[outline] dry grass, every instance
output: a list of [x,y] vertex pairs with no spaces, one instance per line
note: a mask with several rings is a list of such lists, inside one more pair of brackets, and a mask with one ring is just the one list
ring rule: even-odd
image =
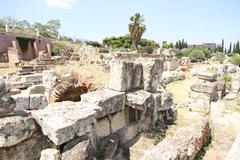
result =
[[196,77],[190,77],[185,80],[177,81],[171,83],[167,85],[167,90],[173,94],[173,98],[175,102],[186,102],[186,101],[188,97],[188,88],[193,84],[196,79]]
[[68,74],[76,76],[88,77],[92,79],[95,86],[96,86],[99,88],[103,88],[107,86],[109,79],[109,73],[106,71],[105,71],[103,67],[95,65],[84,66],[70,65],[59,65],[55,67],[56,72],[58,77],[63,77],[64,74]]

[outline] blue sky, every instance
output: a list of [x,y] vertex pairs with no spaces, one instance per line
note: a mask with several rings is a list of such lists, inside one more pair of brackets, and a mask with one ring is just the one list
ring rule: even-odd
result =
[[0,9],[0,17],[11,16],[21,20],[25,19],[32,23],[35,22],[39,22],[44,23],[51,19],[60,19],[62,26],[59,33],[69,36],[84,39],[101,41],[104,37],[124,35],[128,32],[128,25],[130,16],[137,12],[144,14],[147,30],[142,37],[155,40],[159,42],[165,40],[174,42],[183,38],[190,43],[212,42],[221,43],[221,39],[225,39],[228,44],[230,40],[235,41],[240,39],[240,0],[5,0],[1,2]]

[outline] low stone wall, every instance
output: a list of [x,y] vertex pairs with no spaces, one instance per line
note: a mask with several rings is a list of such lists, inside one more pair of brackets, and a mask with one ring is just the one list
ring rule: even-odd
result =
[[142,158],[140,159],[143,160],[167,160],[171,159],[171,160],[175,159],[188,160],[194,160],[195,157],[200,150],[207,141],[210,136],[210,131],[209,124],[207,119],[202,119],[204,120],[201,120],[197,123],[189,127],[184,128],[180,128],[175,132],[173,136],[169,136],[164,139],[163,141],[158,144],[151,150],[146,152]]

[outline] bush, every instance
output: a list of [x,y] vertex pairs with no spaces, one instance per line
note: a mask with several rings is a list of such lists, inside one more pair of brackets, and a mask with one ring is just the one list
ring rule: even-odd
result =
[[224,81],[227,82],[231,81],[232,79],[233,78],[229,75],[228,74],[224,74],[223,77]]
[[233,55],[231,58],[231,63],[236,64],[234,65],[240,66],[240,56],[238,55]]
[[101,47],[101,44],[99,42],[95,41],[86,41],[86,44],[89,45],[90,45],[94,47]]
[[195,49],[190,53],[189,58],[192,60],[190,61],[197,62],[205,60],[205,56],[204,52],[199,49]]
[[107,48],[100,48],[99,51],[101,53],[109,53],[109,49]]
[[149,46],[145,46],[147,47],[141,47],[140,49],[140,53],[145,53],[152,54],[154,50],[153,47]]
[[216,58],[213,60],[219,61],[217,62],[223,63],[225,59],[225,53],[222,52],[218,52],[214,54],[214,58]]

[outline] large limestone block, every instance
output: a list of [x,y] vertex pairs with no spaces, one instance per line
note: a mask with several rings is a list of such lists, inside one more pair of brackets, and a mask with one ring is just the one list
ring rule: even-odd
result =
[[[165,91],[161,92],[161,105],[159,108],[159,104],[157,110],[160,111],[167,110],[171,108],[173,104],[173,96],[170,92]],[[158,99],[156,100],[159,101]],[[159,97],[155,97],[157,98]]]
[[53,88],[57,81],[57,79],[55,71],[49,70],[45,70],[45,72],[44,70],[42,74],[43,76],[43,85],[47,88],[45,89],[49,89],[48,90]]
[[32,74],[28,75],[25,75],[21,77],[21,81],[26,82],[24,83],[28,83],[39,84],[43,82],[42,74]]
[[141,160],[170,160],[176,159],[189,160],[193,160],[197,154],[201,149],[207,141],[210,135],[210,131],[209,124],[207,119],[201,119],[200,121],[196,123],[191,126],[184,128],[180,128],[173,134],[175,135],[169,135],[162,141],[155,146],[152,150],[148,151],[145,152],[144,156],[142,156]]
[[95,116],[96,112],[95,110],[100,108],[87,103],[81,102],[73,102],[65,101],[63,102],[53,103],[43,110],[32,111],[32,115],[33,117],[41,127],[44,135],[47,135],[49,139],[57,145],[60,145],[66,142],[67,142],[77,136],[81,136],[92,130],[92,124],[96,122]]
[[131,92],[126,94],[126,105],[127,105],[131,107],[136,109],[145,111],[146,109],[154,106],[154,100],[152,96],[152,93],[150,93],[144,90],[138,90],[140,91]]
[[198,78],[201,79],[205,80],[210,81],[212,82],[217,80],[217,73],[211,72],[206,72],[208,71],[204,72],[199,72],[198,74]]
[[11,97],[10,96],[10,87],[9,83],[4,80],[3,77],[0,76],[0,114],[4,114],[7,113],[12,112],[15,107],[15,103]]
[[96,135],[95,135],[91,133],[88,135],[76,138],[67,143],[64,146],[62,153],[62,160],[90,160],[94,159],[97,149],[97,144]]
[[32,136],[32,135],[36,129],[35,123],[33,119],[29,117],[13,116],[11,117],[1,118],[0,121],[0,147],[7,147],[15,145]]
[[141,136],[139,140],[132,146],[129,149],[130,155],[130,159],[133,160],[137,160],[141,159],[144,154],[147,150],[150,150],[154,148],[155,141],[154,139],[146,138],[143,136]]
[[45,86],[43,85],[34,85],[30,87],[27,89],[28,94],[44,94],[45,92]]
[[14,109],[15,111],[24,110],[33,110],[44,109],[48,104],[46,96],[43,94],[31,94],[33,95],[25,94],[16,94],[18,95],[13,95],[12,97],[16,104],[16,108]]
[[82,102],[86,102],[102,107],[98,110],[97,111],[97,118],[101,118],[109,114],[111,114],[120,111],[124,108],[125,104],[125,93],[107,89],[103,89],[105,90],[99,90],[91,92],[81,95],[81,100]]
[[46,149],[41,152],[41,156],[40,160],[61,160],[61,158],[60,151],[56,149],[52,148],[47,148],[49,149]]
[[115,113],[109,116],[111,124],[111,133],[113,133],[127,125],[126,115],[123,109],[122,111]]
[[212,101],[213,99],[213,101],[218,99],[218,88],[216,84],[215,83],[211,83],[205,82],[207,83],[197,83],[192,85],[191,88],[192,91],[200,93],[203,93],[209,96]]
[[3,160],[39,160],[42,149],[43,150],[50,147],[50,144],[47,138],[48,137],[43,136],[42,133],[38,132],[35,132],[31,137],[25,140],[20,143],[10,147],[6,147],[0,148],[0,159]]
[[151,92],[157,92],[157,90],[160,84],[163,71],[163,61],[162,59],[152,58],[138,58],[140,59],[135,60],[143,65],[143,69],[144,85],[144,90]]
[[135,63],[131,62],[121,61],[113,61],[111,62],[110,71],[109,88],[118,91],[125,91],[142,88],[143,86],[143,66],[140,64]]
[[105,118],[98,119],[96,123],[94,125],[94,129],[93,129],[96,134],[100,137],[104,137],[109,135],[110,133],[110,121],[107,117],[103,117]]

